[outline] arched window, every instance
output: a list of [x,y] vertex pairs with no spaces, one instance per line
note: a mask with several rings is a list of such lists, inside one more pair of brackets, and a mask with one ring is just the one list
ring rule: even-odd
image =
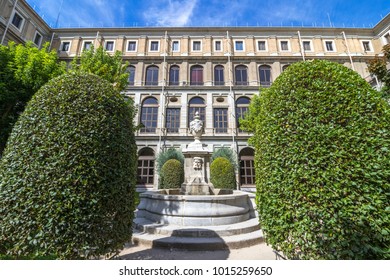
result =
[[206,105],[204,99],[200,97],[194,97],[189,101],[188,116],[188,126],[189,128],[189,123],[193,120],[196,112],[199,112],[200,119],[204,122],[204,127],[205,125],[205,109]]
[[140,132],[145,133],[154,133],[156,132],[158,116],[158,102],[156,98],[152,97],[148,97],[143,101],[141,109],[141,122],[143,126],[140,131]]
[[180,68],[177,66],[175,65],[170,67],[169,78],[169,85],[179,85],[179,72]]
[[225,84],[224,79],[224,67],[220,65],[216,65],[214,69],[214,85],[223,85]]
[[248,78],[247,71],[247,67],[243,65],[238,65],[240,66],[236,66],[235,71],[235,76],[236,80],[235,84],[238,85],[248,85]]
[[241,128],[240,130],[239,120],[244,118],[248,110],[249,110],[250,98],[246,97],[241,97],[236,100],[236,115],[237,127],[239,130],[239,132],[242,132]]
[[260,87],[269,87],[271,84],[271,67],[267,65],[263,65],[259,67]]
[[240,171],[240,185],[243,186],[254,186],[255,184],[255,179],[254,158],[254,150],[251,148],[245,148],[239,153]]
[[133,66],[129,66],[127,67],[127,71],[129,74],[128,81],[128,85],[134,85],[135,79],[135,67]]
[[191,85],[203,85],[203,67],[199,65],[196,65],[191,67],[190,84]]
[[146,78],[145,85],[151,86],[158,85],[158,78],[159,68],[156,66],[148,66],[146,72]]
[[137,184],[140,185],[153,185],[154,181],[154,166],[155,158],[154,151],[150,148],[143,148],[139,153],[138,159],[137,178]]
[[282,72],[283,72],[290,66],[288,63],[286,66],[285,64],[282,68]]

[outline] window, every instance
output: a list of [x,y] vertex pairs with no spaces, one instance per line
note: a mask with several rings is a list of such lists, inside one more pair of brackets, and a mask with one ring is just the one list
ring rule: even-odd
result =
[[289,51],[289,42],[287,41],[280,41],[280,47],[281,51]]
[[42,39],[42,35],[37,32],[36,33],[34,39],[34,44],[38,46],[39,47],[40,47]]
[[370,41],[362,41],[362,45],[365,52],[371,52],[372,50],[371,46]]
[[62,52],[68,52],[70,49],[70,42],[62,42],[60,49]]
[[179,132],[180,124],[180,108],[167,108],[166,111],[166,128],[168,133],[177,133]]
[[85,41],[83,46],[83,50],[90,50],[92,46],[92,41]]
[[176,66],[171,66],[169,74],[169,85],[179,85],[179,73],[180,69],[179,67],[175,65]]
[[286,66],[285,64],[282,68],[282,72],[283,72],[290,66],[288,63]]
[[157,86],[158,84],[158,76],[159,68],[156,66],[148,66],[146,70],[146,80],[145,85],[150,86]]
[[22,28],[23,22],[24,20],[22,16],[16,12],[15,12],[12,20],[12,24],[18,29],[20,30]]
[[390,34],[387,34],[383,37],[385,38],[385,42],[386,44],[390,44]]
[[180,44],[179,46],[179,41],[173,41],[172,44],[172,51],[175,52],[179,52],[179,51],[180,47],[179,49]]
[[271,84],[271,67],[267,65],[263,65],[259,67],[260,87],[269,87]]
[[266,41],[257,41],[257,45],[258,51],[266,51],[267,49],[266,45]]
[[200,97],[194,97],[189,101],[188,116],[188,122],[187,126],[189,127],[190,122],[193,120],[196,112],[199,112],[200,119],[204,122],[204,127],[205,125],[205,107],[206,107],[204,99]]
[[203,85],[203,67],[198,65],[194,66],[192,66],[191,69],[190,81],[190,85]]
[[192,44],[192,50],[195,51],[201,51],[201,41],[193,41]]
[[222,51],[222,42],[220,41],[214,41],[214,51]]
[[135,67],[133,66],[128,66],[127,71],[129,74],[128,81],[128,85],[134,85],[135,83]]
[[235,68],[235,71],[236,85],[248,85],[247,74],[247,67],[243,65],[240,65]]
[[240,184],[241,186],[246,185],[255,185],[255,179],[254,158],[254,153],[253,149],[249,148],[245,148],[239,153],[240,171]]
[[135,52],[137,49],[137,41],[128,41],[127,47],[127,51],[130,52]]
[[334,42],[332,41],[325,41],[325,45],[326,51],[331,52],[335,51],[334,48]]
[[109,52],[113,52],[114,50],[114,41],[106,41],[105,44],[105,50]]
[[234,45],[235,51],[244,51],[244,43],[243,41],[239,41],[237,40]]
[[154,182],[154,164],[155,160],[154,151],[150,148],[143,148],[139,153],[138,159],[137,178],[137,184],[140,185],[152,185]]
[[239,130],[239,132],[243,132],[242,131],[239,127],[240,127],[239,120],[244,118],[249,109],[250,99],[247,97],[241,97],[236,100],[236,122],[237,127]]
[[224,67],[220,65],[216,65],[214,69],[214,85],[224,85]]
[[306,51],[312,51],[311,46],[311,42],[309,41],[303,41],[303,50]]
[[228,125],[228,109],[226,108],[214,108],[214,129],[215,133],[227,133]]
[[159,41],[151,41],[150,44],[150,51],[159,51]]
[[140,130],[141,133],[154,133],[156,132],[158,116],[158,102],[156,98],[152,97],[148,97],[143,101],[141,109],[141,122],[143,126]]

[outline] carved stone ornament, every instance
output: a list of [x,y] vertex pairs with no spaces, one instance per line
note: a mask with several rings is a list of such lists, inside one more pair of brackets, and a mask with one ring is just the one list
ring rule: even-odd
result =
[[198,157],[194,157],[193,160],[193,166],[194,170],[201,170],[202,168],[203,162],[202,158]]
[[194,118],[194,120],[190,122],[190,132],[194,137],[194,139],[199,141],[203,132],[203,122],[204,121],[200,120],[199,112],[196,112]]

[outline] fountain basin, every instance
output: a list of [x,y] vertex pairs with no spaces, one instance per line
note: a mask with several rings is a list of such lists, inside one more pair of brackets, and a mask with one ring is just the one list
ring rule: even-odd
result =
[[137,213],[137,218],[143,218],[159,224],[165,224],[181,226],[210,226],[229,225],[246,221],[251,218],[255,217],[253,206],[247,193],[239,191],[220,190],[216,189],[214,191],[215,195],[186,195],[180,194],[180,190],[160,190],[148,191],[140,195],[140,202]]

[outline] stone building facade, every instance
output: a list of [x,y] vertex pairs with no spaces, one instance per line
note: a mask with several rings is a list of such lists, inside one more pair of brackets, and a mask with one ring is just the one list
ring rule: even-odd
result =
[[[390,14],[372,28],[259,27],[205,27],[155,28],[71,28],[51,29],[24,1],[20,0],[13,11],[13,0],[0,0],[0,34],[5,37],[4,41],[13,40],[22,43],[28,40],[36,41],[36,34],[40,34],[42,38],[37,47],[44,41],[50,41],[52,49],[57,50],[60,58],[65,61],[70,61],[86,48],[102,46],[110,53],[121,51],[124,59],[129,65],[129,85],[123,94],[133,99],[138,109],[135,123],[144,125],[136,134],[139,151],[138,188],[152,188],[158,179],[155,173],[155,159],[157,154],[163,150],[171,147],[183,149],[193,140],[187,127],[197,111],[206,125],[202,141],[214,150],[224,147],[230,147],[236,154],[241,166],[237,176],[240,188],[249,190],[254,188],[253,150],[248,144],[249,134],[240,130],[238,119],[245,115],[252,97],[271,85],[276,78],[291,64],[298,61],[314,59],[325,59],[337,62],[355,70],[364,78],[376,85],[376,80],[367,72],[367,62],[381,52],[382,47],[390,42]],[[9,27],[5,36],[3,31],[10,21]],[[20,15],[22,19],[15,19],[15,15]]]

